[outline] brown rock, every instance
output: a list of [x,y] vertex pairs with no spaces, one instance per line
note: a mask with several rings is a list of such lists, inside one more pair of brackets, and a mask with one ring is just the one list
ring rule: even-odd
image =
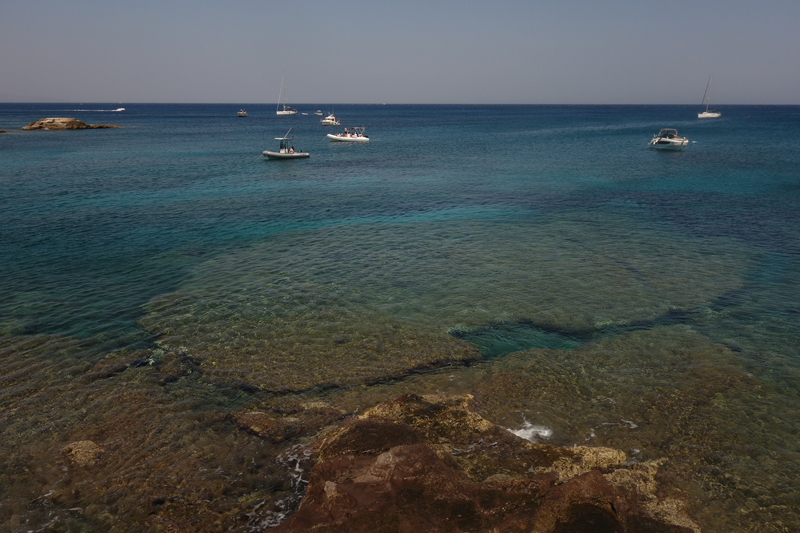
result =
[[91,466],[97,463],[99,456],[103,453],[104,449],[92,441],[88,440],[84,441],[79,441],[69,444],[62,449],[62,453],[74,464],[82,467],[87,466]]
[[[284,523],[268,531],[282,532],[311,531],[373,532],[378,531],[413,532],[512,531],[545,533],[592,532],[697,533],[698,529],[678,504],[675,516],[653,512],[655,500],[653,469],[641,469],[630,476],[613,474],[623,469],[606,469],[607,476],[598,467],[624,455],[586,453],[546,446],[543,453],[537,453],[537,445],[511,435],[502,442],[485,443],[487,436],[501,438],[504,431],[466,409],[467,397],[421,397],[409,395],[377,407],[325,436],[318,444],[317,462],[312,471],[306,493],[298,511]],[[490,476],[476,468],[461,468],[479,462],[482,455],[496,468],[501,464],[492,448],[499,447],[508,461],[538,461],[526,476],[514,466]],[[472,449],[481,449],[469,462],[457,456],[469,448],[468,428],[472,426]],[[569,469],[557,468],[562,461],[570,464]],[[647,494],[639,494],[638,487],[645,487]],[[511,453],[514,442],[519,453]],[[670,492],[664,486],[658,494]],[[584,468],[573,468],[579,462]]]

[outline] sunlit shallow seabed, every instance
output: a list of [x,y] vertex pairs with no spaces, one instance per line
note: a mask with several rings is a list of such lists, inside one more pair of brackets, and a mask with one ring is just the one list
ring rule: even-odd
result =
[[[74,140],[69,157],[98,160],[86,173],[122,178],[101,194],[88,186],[55,204],[38,204],[12,179],[23,174],[7,170],[6,269],[0,322],[0,529],[11,531],[168,531],[172,529],[260,531],[283,520],[298,505],[311,462],[307,433],[269,441],[240,429],[236,414],[258,409],[296,426],[302,413],[317,409],[326,425],[404,393],[472,394],[481,416],[519,433],[550,444],[611,446],[623,450],[634,462],[666,457],[665,478],[688,494],[703,531],[790,531],[800,528],[798,446],[800,291],[796,227],[781,224],[797,201],[797,184],[782,185],[772,205],[753,191],[771,179],[780,182],[788,173],[772,156],[702,152],[666,155],[632,151],[601,158],[592,147],[596,133],[635,140],[657,111],[609,130],[592,123],[593,107],[579,116],[524,111],[551,126],[516,128],[515,115],[481,110],[480,130],[504,135],[540,158],[541,168],[525,161],[487,163],[466,152],[437,166],[421,169],[397,139],[396,158],[386,162],[383,152],[337,150],[324,161],[298,166],[241,166],[242,153],[225,144],[210,171],[159,160],[148,168],[171,182],[163,196],[135,179],[147,171],[115,171],[108,155]],[[416,114],[397,111],[410,128],[432,128],[438,137],[471,110],[450,110],[435,129]],[[153,141],[152,122],[179,120],[160,109],[121,133]],[[719,201],[715,173],[727,173],[742,200]],[[592,157],[562,151],[553,156],[558,140],[575,135]],[[305,213],[298,198],[314,193],[315,179],[328,196]],[[92,235],[115,233],[126,248],[116,249],[108,239],[94,247]],[[12,231],[35,227],[42,240],[27,241]],[[147,150],[141,146],[125,157],[145,163]],[[790,145],[780,157],[797,162],[798,148]],[[758,185],[745,179],[747,167],[758,171]],[[49,175],[44,163],[31,171],[42,180]],[[80,166],[59,178],[79,181]],[[710,159],[718,161],[714,173],[699,169]],[[211,147],[219,135],[196,134]],[[319,217],[320,203],[336,215]],[[84,246],[57,246],[61,238]],[[186,185],[197,174],[210,180]],[[626,157],[624,173],[613,160]],[[638,181],[661,176],[646,188]],[[62,219],[61,234],[50,217]],[[614,111],[596,120],[614,120]]]
[[674,242],[619,218],[586,221],[578,217],[540,223],[361,224],[285,234],[260,245],[212,260],[193,270],[193,279],[175,292],[152,299],[142,323],[165,349],[184,349],[207,360],[212,373],[237,377],[266,390],[303,390],[328,383],[346,385],[388,377],[447,361],[466,361],[478,358],[477,349],[447,332],[468,330],[488,324],[526,321],[552,329],[587,333],[603,327],[653,320],[676,309],[685,310],[706,306],[741,286],[746,261],[739,260],[732,243]]

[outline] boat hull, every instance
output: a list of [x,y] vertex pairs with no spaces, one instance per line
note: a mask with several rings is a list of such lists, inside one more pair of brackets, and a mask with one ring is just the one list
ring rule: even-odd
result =
[[679,151],[683,149],[688,143],[688,139],[683,139],[680,141],[671,142],[665,141],[660,141],[654,140],[649,143],[650,147],[659,150],[675,151]]
[[331,134],[327,134],[327,138],[332,141],[341,142],[368,142],[369,138],[364,136],[358,137],[350,137],[342,135]]
[[721,116],[721,113],[717,112],[700,112],[702,113],[698,113],[698,118],[717,118]]
[[267,151],[263,151],[263,155],[270,159],[283,159],[281,160],[295,159],[310,158],[310,153],[299,152],[291,153],[277,152]]
[[297,111],[278,111],[275,113],[279,116],[283,116],[296,115],[297,113]]

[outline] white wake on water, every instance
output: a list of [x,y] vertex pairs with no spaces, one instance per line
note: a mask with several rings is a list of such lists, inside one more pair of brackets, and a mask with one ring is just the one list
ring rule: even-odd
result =
[[526,419],[521,428],[515,430],[508,428],[509,431],[517,436],[532,442],[538,442],[534,439],[540,438],[547,439],[551,437],[553,433],[552,429],[543,426],[530,424]]
[[125,108],[120,107],[122,108],[112,109],[73,109],[67,110],[65,111],[82,112],[120,112],[125,111]]

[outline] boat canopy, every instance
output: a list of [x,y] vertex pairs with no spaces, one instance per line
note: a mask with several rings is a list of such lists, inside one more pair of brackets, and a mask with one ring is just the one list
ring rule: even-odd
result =
[[290,133],[292,128],[290,128],[284,136],[280,138],[275,138],[275,140],[283,141],[286,140],[293,140],[293,136],[291,137],[289,137],[289,133]]

